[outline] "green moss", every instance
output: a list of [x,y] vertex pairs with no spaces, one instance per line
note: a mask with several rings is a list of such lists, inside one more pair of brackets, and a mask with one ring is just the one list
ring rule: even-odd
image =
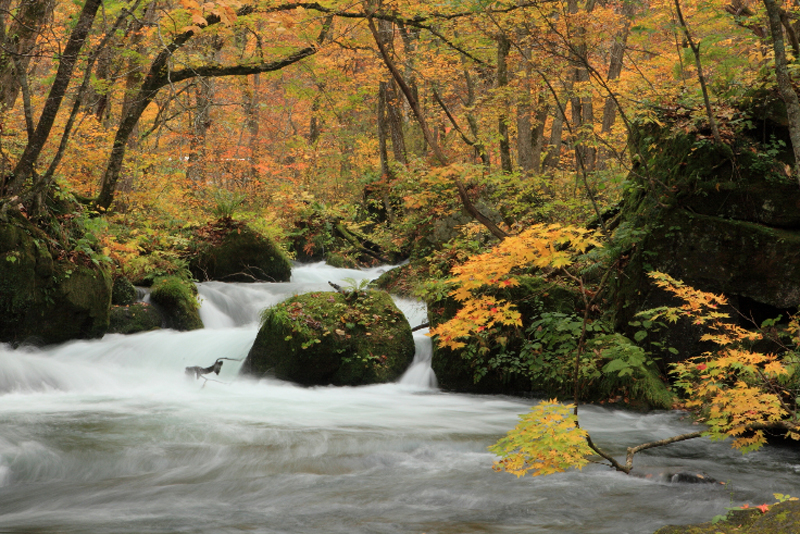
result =
[[117,305],[128,305],[134,303],[137,298],[137,290],[130,280],[124,276],[119,276],[114,279],[112,289],[112,304]]
[[146,303],[141,302],[125,306],[111,306],[110,315],[109,333],[131,334],[139,332],[148,331],[160,328],[162,323],[162,318],[158,311],[152,306]]
[[107,328],[111,289],[111,280],[108,274],[99,266],[87,261],[85,265],[80,263],[80,258],[55,260],[48,248],[49,238],[40,230],[20,216],[10,216],[9,222],[0,224],[0,341],[16,343],[31,339],[44,343],[60,343],[71,339],[103,336]]
[[667,526],[658,530],[655,534],[786,534],[800,532],[800,501],[788,501],[783,503],[773,505],[765,514],[758,509],[734,510],[728,513],[724,520],[693,525],[677,526]]
[[311,293],[295,296],[265,311],[262,326],[245,363],[245,371],[259,376],[270,372],[280,378],[306,385],[357,385],[392,381],[398,378],[411,362],[414,352],[414,342],[408,322],[395,305],[388,293],[380,291],[346,293]]
[[190,260],[190,268],[194,276],[199,280],[217,280],[229,282],[247,282],[268,281],[277,282],[288,281],[291,276],[291,265],[285,253],[270,239],[243,225],[229,220],[227,224],[210,225],[199,231],[192,249],[192,256]]
[[184,331],[203,328],[203,324],[199,314],[199,304],[197,300],[197,289],[193,283],[184,279],[174,276],[167,276],[155,280],[151,289],[151,301],[157,305],[163,311],[166,327]]

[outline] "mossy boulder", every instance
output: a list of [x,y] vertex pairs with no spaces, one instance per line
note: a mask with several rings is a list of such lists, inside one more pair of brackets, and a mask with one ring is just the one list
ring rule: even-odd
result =
[[110,320],[108,332],[111,333],[130,334],[157,329],[161,327],[162,323],[162,316],[155,307],[147,303],[140,302],[132,304],[112,306],[110,312]]
[[226,218],[201,228],[195,234],[194,241],[190,249],[189,267],[194,277],[199,280],[215,280],[229,282],[258,282],[262,281],[275,282],[289,281],[291,274],[291,264],[285,254],[272,240],[241,223]]
[[[535,390],[536,386],[527,377],[501,369],[492,370],[475,380],[477,366],[483,366],[486,360],[492,358],[493,354],[489,353],[483,356],[480,362],[472,358],[462,349],[456,350],[440,347],[434,342],[432,364],[439,386],[443,389],[459,392],[488,394],[492,393],[511,394],[525,394]],[[497,296],[515,303],[522,316],[523,324],[530,324],[531,320],[544,311],[558,312],[567,314],[575,312],[582,302],[579,292],[573,288],[547,281],[537,276],[518,276],[519,285],[501,291]],[[440,300],[428,303],[428,311],[431,327],[435,327],[454,317],[460,305],[449,296]],[[522,342],[518,339],[511,339],[507,350],[514,350],[515,343]]]
[[121,305],[123,306],[132,304],[137,300],[138,292],[136,288],[126,276],[118,276],[113,280],[112,291],[112,305]]
[[345,294],[328,292],[309,293],[295,296],[265,311],[263,324],[243,366],[244,373],[260,376],[267,374],[304,385],[361,385],[394,381],[404,372],[413,359],[415,350],[413,338],[409,324],[388,293],[381,291],[354,291]]
[[752,508],[741,510],[734,510],[728,513],[725,519],[715,523],[709,522],[695,525],[673,526],[667,526],[658,530],[655,534],[791,534],[800,532],[800,501],[788,501],[771,506],[767,512],[763,513],[757,508]]
[[[679,304],[673,296],[653,286],[647,274],[650,270],[664,272],[700,290],[726,295],[731,306],[730,315],[744,326],[752,326],[748,318],[759,324],[762,320],[795,311],[800,304],[800,191],[787,170],[791,154],[780,141],[789,136],[783,126],[768,117],[741,112],[737,124],[754,124],[753,128],[739,130],[722,145],[716,145],[688,113],[662,111],[658,122],[636,123],[631,136],[631,148],[636,157],[615,238],[620,271],[613,284],[611,301],[618,329],[632,336],[638,328],[629,326],[638,312],[662,306]],[[660,354],[665,364],[698,354],[710,348],[699,342],[702,331],[685,319],[648,336],[648,340],[677,350],[677,355],[663,350]],[[733,125],[721,124],[722,131],[734,129]]]
[[177,330],[186,331],[204,328],[199,313],[199,304],[197,300],[197,288],[193,283],[177,276],[167,276],[156,279],[151,287],[150,300],[162,311],[163,321],[163,326]]
[[0,341],[18,343],[29,340],[47,344],[64,342],[73,339],[101,337],[108,329],[111,294],[111,278],[106,271],[83,256],[75,254],[64,254],[56,258],[48,248],[49,239],[44,233],[21,216],[12,216],[5,222],[0,224]]

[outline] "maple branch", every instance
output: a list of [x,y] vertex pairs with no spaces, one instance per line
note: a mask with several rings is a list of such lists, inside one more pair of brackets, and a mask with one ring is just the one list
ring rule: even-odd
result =
[[635,454],[643,450],[656,447],[663,446],[695,438],[702,437],[703,432],[693,432],[672,437],[643,444],[633,447],[627,447],[626,462],[625,467],[628,469],[624,472],[628,473],[632,470],[633,458]]

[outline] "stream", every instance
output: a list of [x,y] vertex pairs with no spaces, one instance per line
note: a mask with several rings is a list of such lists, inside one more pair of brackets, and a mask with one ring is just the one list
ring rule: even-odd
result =
[[[800,496],[800,453],[796,447],[770,447],[744,456],[725,443],[694,440],[639,453],[634,464],[641,476],[626,476],[599,465],[553,476],[519,478],[490,469],[494,458],[486,448],[509,430],[536,400],[510,397],[454,394],[439,391],[430,364],[430,340],[416,332],[417,355],[413,364],[398,383],[361,387],[302,387],[272,379],[253,380],[237,376],[241,362],[225,361],[220,375],[205,383],[185,376],[185,366],[210,365],[218,358],[244,359],[256,335],[259,311],[295,293],[331,289],[326,282],[378,277],[380,269],[357,271],[314,264],[295,267],[291,282],[268,284],[200,283],[201,315],[207,328],[189,333],[165,330],[36,348],[0,347],[0,532],[5,533],[348,533],[477,533],[650,534],[663,525],[707,521],[730,505],[772,503],[775,492]],[[625,447],[698,429],[679,412],[634,413],[597,407],[584,407],[580,418],[597,443],[623,458]],[[704,472],[726,484],[670,483],[667,474],[681,471]],[[413,301],[398,300],[412,327],[425,321],[425,310]]]

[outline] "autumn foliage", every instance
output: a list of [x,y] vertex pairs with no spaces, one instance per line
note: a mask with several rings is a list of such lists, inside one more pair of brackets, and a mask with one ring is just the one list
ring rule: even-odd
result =
[[729,313],[719,310],[728,304],[724,297],[691,288],[663,273],[650,273],[655,283],[684,301],[681,306],[652,310],[652,318],[673,322],[686,318],[707,330],[701,340],[711,342],[718,348],[674,365],[675,385],[682,389],[686,399],[685,406],[696,413],[707,426],[706,434],[712,439],[732,438],[732,446],[744,452],[757,449],[766,444],[766,430],[781,431],[794,440],[800,439],[795,394],[789,386],[789,377],[795,372],[788,367],[784,358],[774,353],[765,353],[752,349],[753,345],[763,339],[763,334],[755,330],[748,330],[734,323]]
[[490,251],[473,257],[463,264],[453,268],[453,276],[448,282],[455,287],[449,294],[462,305],[454,317],[430,331],[430,335],[437,336],[437,344],[454,349],[465,347],[465,341],[473,334],[487,329],[496,324],[521,325],[520,315],[513,304],[485,293],[486,289],[513,287],[519,283],[514,275],[520,268],[560,269],[570,266],[575,260],[575,255],[584,252],[587,248],[600,246],[597,233],[584,229],[568,226],[537,224],[514,236],[508,237]]

